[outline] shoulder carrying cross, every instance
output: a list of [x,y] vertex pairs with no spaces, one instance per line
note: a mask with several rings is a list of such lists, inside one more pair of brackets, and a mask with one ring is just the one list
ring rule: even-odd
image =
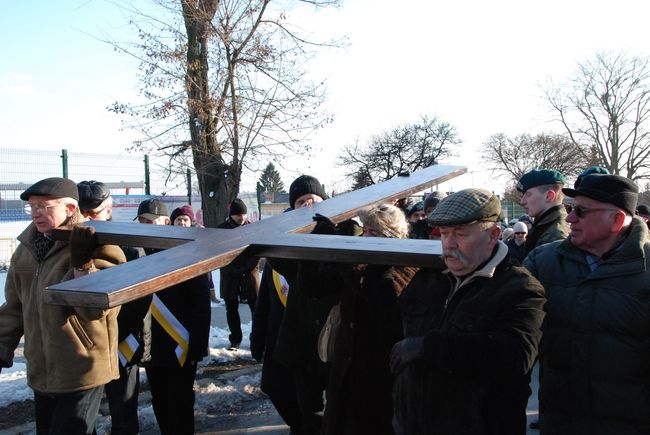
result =
[[[345,262],[419,266],[430,267],[440,264],[440,243],[426,240],[355,237],[303,234],[310,232],[314,225],[312,215],[319,212],[337,223],[356,216],[359,209],[410,195],[465,173],[466,167],[436,165],[371,186],[335,197],[306,208],[302,208],[234,229],[209,229],[108,222],[86,223],[95,227],[99,243],[169,249],[96,273],[48,287],[44,294],[45,301],[50,304],[104,308],[117,306],[226,265],[240,254],[268,257]],[[67,240],[67,230],[55,230],[54,238]]]

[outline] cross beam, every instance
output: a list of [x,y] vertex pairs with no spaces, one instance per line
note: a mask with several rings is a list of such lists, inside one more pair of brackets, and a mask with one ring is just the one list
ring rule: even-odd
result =
[[[52,304],[104,308],[114,307],[166,288],[172,285],[225,266],[240,254],[258,256],[327,261],[422,266],[436,267],[441,265],[439,243],[433,241],[315,235],[308,234],[314,226],[312,216],[316,213],[328,216],[335,224],[356,216],[359,209],[411,195],[465,173],[467,168],[454,166],[436,165],[415,172],[411,174],[341,195],[316,204],[312,207],[298,209],[234,229],[188,228],[127,223],[99,222],[87,223],[95,227],[99,243],[161,248],[165,250],[103,271],[48,287],[44,293],[45,302]],[[67,230],[56,230],[52,236],[59,239],[67,239]]]

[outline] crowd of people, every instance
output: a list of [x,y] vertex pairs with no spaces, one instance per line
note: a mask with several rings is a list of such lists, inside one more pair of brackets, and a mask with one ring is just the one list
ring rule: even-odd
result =
[[[524,434],[533,367],[539,363],[539,420],[532,424],[544,434],[643,434],[650,430],[649,395],[650,288],[648,223],[650,208],[640,203],[636,183],[599,167],[589,167],[570,188],[564,175],[550,167],[526,172],[517,185],[526,215],[504,225],[500,199],[486,189],[470,188],[448,194],[433,192],[411,204],[401,200],[360,209],[355,218],[338,223],[315,213],[313,234],[364,237],[440,240],[443,263],[426,268],[266,258],[260,274],[261,258],[240,256],[220,271],[220,296],[224,300],[231,348],[238,348],[243,340],[238,304],[247,303],[253,316],[249,350],[262,365],[261,387],[293,434]],[[33,388],[37,434],[92,434],[104,391],[109,402],[113,434],[138,434],[138,368],[144,366],[151,390],[153,410],[162,434],[194,434],[194,385],[198,362],[207,355],[211,300],[216,299],[210,274],[202,275],[118,307],[105,310],[45,304],[41,294],[45,287],[156,253],[152,249],[98,244],[92,225],[78,226],[82,221],[111,220],[112,198],[105,184],[95,181],[74,182],[56,177],[39,181],[20,194],[32,218],[11,261],[0,316],[0,367],[11,367],[16,347],[23,335],[29,387]],[[155,198],[140,203],[136,218],[141,224],[195,226],[193,208],[184,205],[168,213],[165,203]],[[324,201],[329,197],[318,179],[304,174],[290,184],[288,212]],[[221,227],[233,231],[248,223],[246,204],[235,198]],[[69,241],[55,241],[50,234],[59,227],[71,227]]]

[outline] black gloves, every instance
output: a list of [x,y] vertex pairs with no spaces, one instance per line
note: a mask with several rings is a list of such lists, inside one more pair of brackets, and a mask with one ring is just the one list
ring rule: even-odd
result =
[[69,239],[70,261],[71,266],[78,269],[90,269],[93,265],[93,261],[92,257],[94,251],[97,246],[95,231],[94,227],[74,227],[71,232]]
[[312,234],[324,234],[333,235],[337,233],[336,223],[335,225],[328,217],[317,213],[312,218],[316,223],[316,225],[312,231]]
[[400,372],[409,364],[423,357],[423,347],[424,337],[408,337],[400,341],[393,346],[389,359],[390,369],[393,374],[396,374]]

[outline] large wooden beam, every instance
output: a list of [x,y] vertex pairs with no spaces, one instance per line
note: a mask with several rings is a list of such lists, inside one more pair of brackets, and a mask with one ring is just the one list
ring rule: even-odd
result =
[[[314,225],[312,218],[315,213],[323,214],[337,223],[355,216],[361,208],[408,196],[465,173],[466,168],[440,165],[427,168],[414,173],[329,199],[308,208],[302,208],[232,230],[186,228],[125,223],[121,224],[93,222],[101,243],[160,248],[170,248],[155,254],[78,279],[47,287],[44,296],[47,303],[103,308],[117,306],[226,265],[246,250],[246,255],[363,263],[433,266],[439,265],[440,244],[433,241],[405,240],[297,234],[310,232]],[[56,233],[57,238],[67,237],[64,230]]]

